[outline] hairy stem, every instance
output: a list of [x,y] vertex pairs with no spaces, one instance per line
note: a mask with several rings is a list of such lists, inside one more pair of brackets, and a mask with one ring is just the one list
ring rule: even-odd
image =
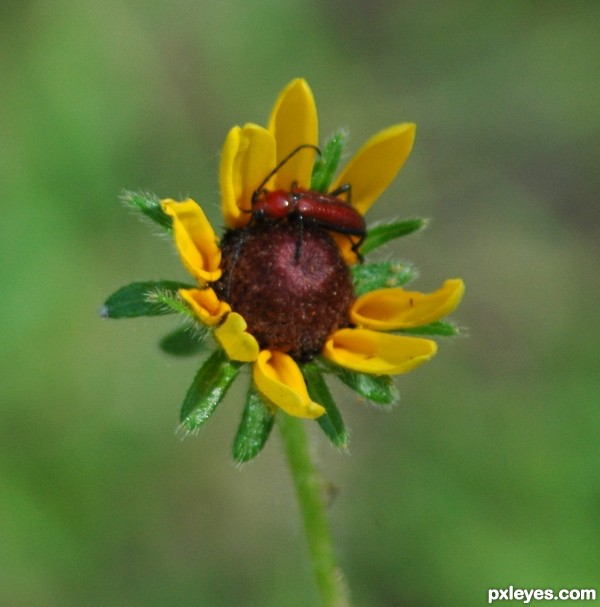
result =
[[337,563],[329,522],[326,515],[323,497],[323,483],[316,466],[312,460],[304,425],[306,421],[281,413],[277,417],[289,466],[298,498],[309,548],[314,573],[321,600],[321,607],[351,607],[343,574]]

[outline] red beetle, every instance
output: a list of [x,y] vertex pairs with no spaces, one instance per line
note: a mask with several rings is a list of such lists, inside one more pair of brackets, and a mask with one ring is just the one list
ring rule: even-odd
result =
[[[366,226],[363,216],[350,204],[351,184],[345,184],[330,193],[323,193],[300,188],[293,184],[290,192],[282,189],[271,191],[265,190],[264,185],[289,159],[302,149],[308,147],[314,148],[320,153],[319,149],[314,146],[306,144],[298,147],[285,157],[265,179],[252,195],[252,221],[277,220],[287,219],[298,224],[299,232],[299,243],[295,258],[299,259],[301,252],[301,240],[302,228],[304,224],[310,224],[334,232],[359,237],[359,241],[353,242],[352,249],[360,259],[358,250],[366,235]],[[341,194],[346,194],[346,201],[340,198]]]

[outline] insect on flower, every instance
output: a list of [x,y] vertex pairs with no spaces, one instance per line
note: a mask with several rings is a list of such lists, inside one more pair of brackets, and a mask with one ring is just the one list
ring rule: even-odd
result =
[[185,396],[179,419],[184,432],[196,432],[209,418],[245,364],[250,366],[252,377],[244,411],[234,443],[234,458],[241,463],[255,456],[266,443],[277,410],[294,417],[315,419],[336,446],[345,447],[349,436],[324,377],[331,373],[368,401],[390,406],[399,398],[391,376],[406,373],[432,358],[438,352],[434,336],[458,334],[454,327],[442,319],[458,306],[465,288],[462,279],[447,279],[439,289],[426,293],[405,290],[404,285],[415,275],[411,267],[391,262],[356,264],[378,246],[423,227],[423,220],[396,221],[366,229],[365,214],[393,180],[411,151],[416,125],[406,122],[390,126],[371,137],[336,176],[345,137],[333,136],[320,153],[316,107],[310,87],[303,79],[295,79],[279,94],[266,127],[251,123],[229,129],[218,169],[225,231],[219,237],[199,204],[191,199],[180,201],[130,194],[126,200],[170,232],[182,263],[194,279],[194,283],[165,280],[133,283],[114,292],[103,305],[103,316],[119,318],[176,313],[186,316],[189,327],[179,328],[160,343],[163,351],[179,355],[199,353],[216,346],[203,362]]
[[[265,178],[252,195],[251,205],[252,223],[268,220],[280,220],[287,219],[298,226],[298,243],[296,251],[296,262],[301,255],[303,225],[308,224],[334,232],[359,237],[358,241],[352,241],[352,251],[361,259],[358,249],[366,237],[366,224],[364,218],[351,204],[351,184],[345,183],[329,193],[325,193],[299,188],[295,182],[289,191],[282,189],[268,191],[264,187],[271,177],[294,156],[303,149],[310,148],[320,154],[319,148],[309,143],[297,147],[280,162]],[[346,201],[340,198],[341,194],[346,194]]]

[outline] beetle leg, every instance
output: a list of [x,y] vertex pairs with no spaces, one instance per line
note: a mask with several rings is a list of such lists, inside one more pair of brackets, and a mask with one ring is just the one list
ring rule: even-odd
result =
[[364,260],[363,256],[360,252],[359,249],[366,237],[366,234],[362,234],[356,242],[353,241],[351,236],[349,234],[348,237],[350,240],[352,246],[351,247],[352,252],[356,255],[359,263],[362,264]]
[[347,193],[346,201],[349,205],[351,202],[351,193],[352,187],[350,183],[345,183],[329,193],[330,196],[338,197],[341,194]]
[[297,215],[296,219],[298,227],[298,233],[296,246],[295,257],[295,262],[296,266],[299,262],[302,254],[303,227],[303,219],[301,215]]

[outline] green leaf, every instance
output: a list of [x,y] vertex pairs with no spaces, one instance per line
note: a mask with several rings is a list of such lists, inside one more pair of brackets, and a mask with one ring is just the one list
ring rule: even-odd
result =
[[238,374],[242,363],[229,360],[224,351],[219,348],[206,360],[195,377],[185,397],[180,414],[180,420],[182,429],[187,432],[192,432],[205,423],[224,397],[227,391]]
[[326,142],[325,147],[322,153],[317,159],[313,167],[310,190],[320,192],[327,192],[333,179],[341,158],[346,140],[348,135],[346,131],[342,130],[336,133]]
[[170,314],[179,311],[186,311],[182,303],[183,310],[173,309],[166,300],[180,288],[191,288],[190,285],[180,282],[163,280],[157,281],[135,282],[121,288],[112,294],[105,302],[100,311],[101,316],[107,318],[131,318],[143,316],[158,316]]
[[389,262],[379,262],[370,264],[354,265],[351,269],[356,297],[376,289],[402,286],[411,280],[416,276],[416,271],[413,266],[407,263]]
[[355,372],[336,365],[321,357],[320,361],[328,372],[335,374],[339,379],[349,387],[373,403],[381,405],[393,405],[398,403],[400,399],[399,392],[392,379],[389,375],[374,375]]
[[188,326],[180,327],[163,337],[159,343],[159,347],[166,353],[176,356],[189,356],[200,353],[206,349],[206,345],[204,341],[209,332],[206,328],[198,326]]
[[423,326],[403,329],[398,332],[405,334],[432,336],[441,336],[446,337],[455,336],[460,334],[460,329],[451,322],[439,320]]
[[361,254],[366,255],[375,249],[392,240],[409,234],[424,228],[427,224],[427,220],[422,218],[411,219],[396,221],[384,224],[379,224],[369,228],[365,239],[360,248]]
[[346,449],[349,438],[341,415],[319,368],[313,361],[300,366],[305,379],[310,397],[312,400],[322,405],[327,412],[316,420],[322,429],[336,447]]
[[258,391],[253,388],[250,388],[240,423],[234,440],[233,449],[233,456],[236,462],[241,463],[247,462],[256,456],[262,449],[266,443],[272,429],[275,417],[273,410],[264,400]]
[[121,195],[121,199],[124,204],[138,211],[158,224],[168,232],[172,231],[172,218],[163,212],[158,196],[151,193],[124,191]]

